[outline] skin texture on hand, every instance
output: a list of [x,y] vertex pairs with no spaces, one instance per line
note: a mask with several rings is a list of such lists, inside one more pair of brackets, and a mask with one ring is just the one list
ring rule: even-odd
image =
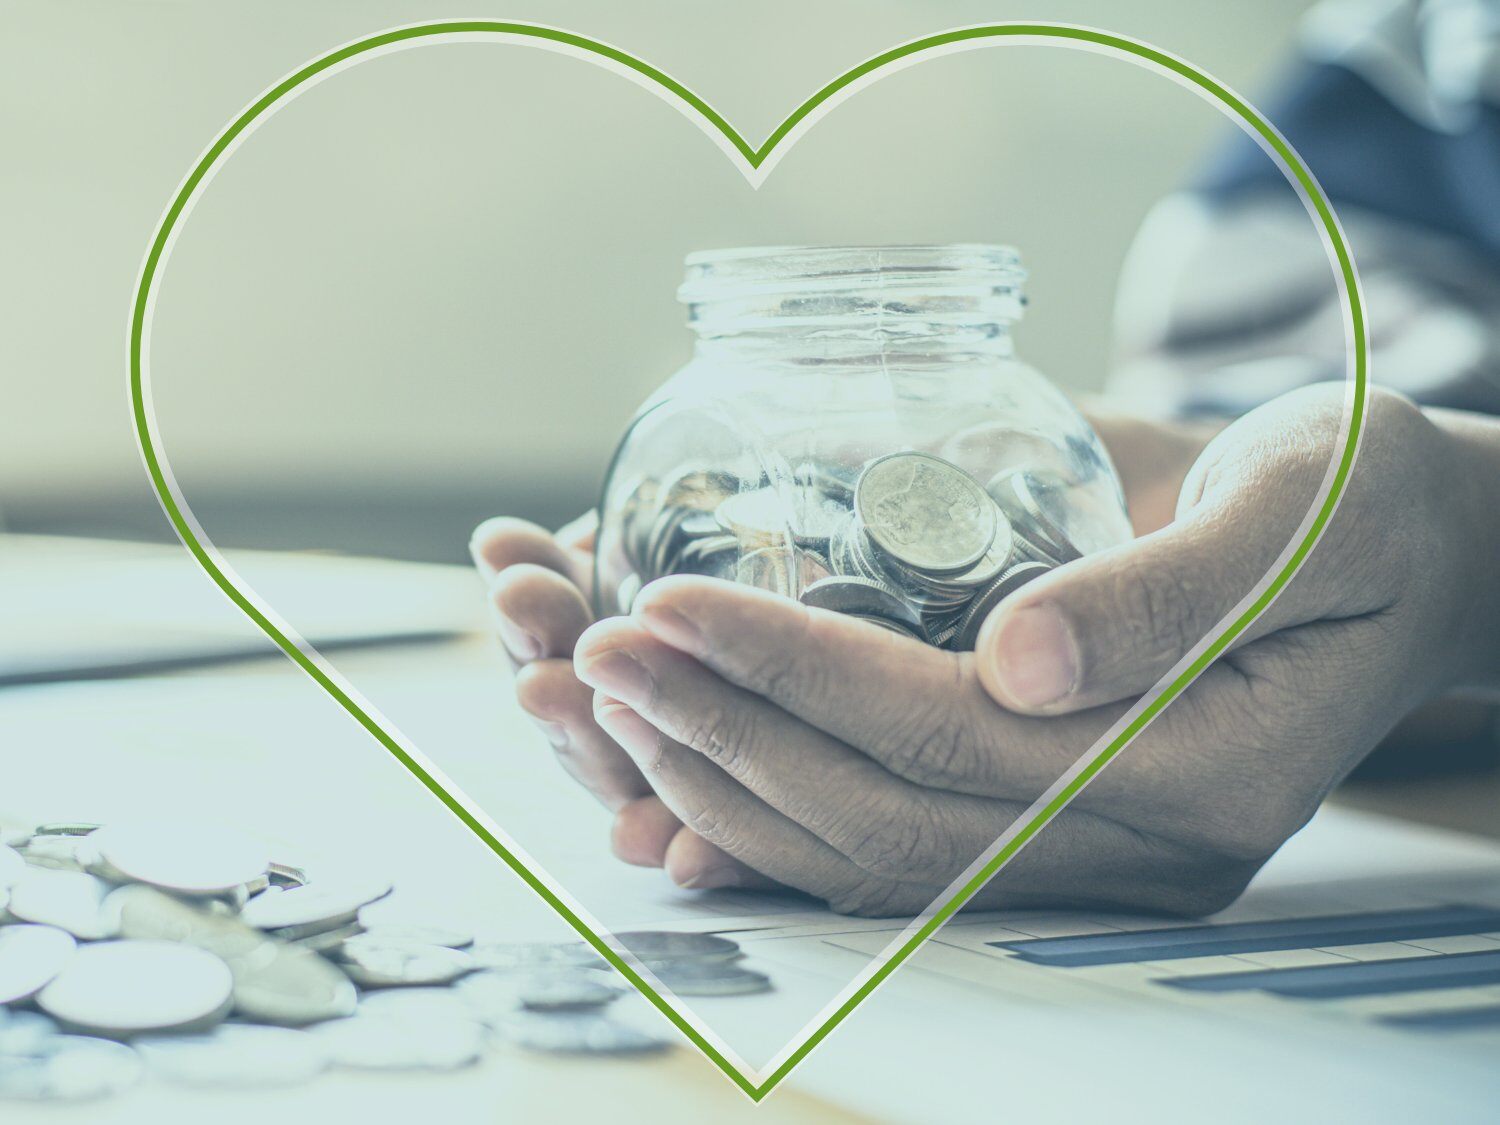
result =
[[[1301,525],[1338,443],[1344,388],[1302,391],[1252,413],[1210,441],[1186,477],[1172,522],[1130,543],[1068,565],[1030,584],[991,615],[974,654],[948,653],[760,591],[705,579],[668,578],[646,588],[630,616],[589,624],[585,529],[553,537],[530,525],[491,523],[476,538],[476,558],[489,574],[503,642],[523,667],[516,682],[521,702],[552,736],[564,764],[616,812],[615,852],[631,863],[661,864],[683,886],[790,885],[855,914],[917,913],[1253,587]],[[1225,906],[1338,781],[1410,707],[1484,665],[1493,633],[1472,621],[1476,572],[1465,530],[1495,516],[1476,505],[1484,492],[1453,485],[1475,461],[1403,398],[1377,393],[1351,487],[1317,550],[1274,606],[973,901],[975,906],[1104,904],[1198,914]]]

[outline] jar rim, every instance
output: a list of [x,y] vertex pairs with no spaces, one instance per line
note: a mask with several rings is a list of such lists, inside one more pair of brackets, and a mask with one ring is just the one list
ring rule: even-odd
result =
[[1027,277],[1018,251],[1009,245],[977,243],[932,244],[798,246],[792,245],[748,246],[698,251],[685,257],[685,278],[677,293],[679,302],[691,304],[751,293],[782,291],[802,292],[889,286],[906,282],[924,287],[1002,290],[1018,290]]

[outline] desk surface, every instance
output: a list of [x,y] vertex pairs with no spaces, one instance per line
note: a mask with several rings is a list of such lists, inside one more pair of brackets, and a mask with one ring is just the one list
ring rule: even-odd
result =
[[[1000,1104],[1020,1114],[1078,1118],[1093,1110],[1132,1120],[1125,1107],[1150,1107],[1141,1119],[1158,1119],[1214,1102],[1222,1121],[1295,1113],[1319,1083],[1341,1084],[1393,1119],[1441,1109],[1461,1121],[1486,1072],[1472,1051],[1424,1048],[1401,1083],[1396,1062],[1415,1058],[1403,1039],[1359,1037],[1342,1026],[1277,1029],[1257,1010],[1224,1020],[1195,1009],[1193,1064],[1170,1064],[1151,1046],[1182,1035],[1181,1013],[1141,1005],[1125,991],[1053,990],[988,976],[997,963],[965,949],[962,938],[923,951],[764,1105],[755,1109],[692,1049],[634,1062],[560,1060],[501,1049],[471,1071],[435,1076],[335,1074],[298,1088],[225,1093],[185,1090],[150,1080],[128,1096],[86,1108],[4,1115],[6,1120],[125,1122],[211,1117],[219,1122],[368,1117],[376,1121],[429,1117],[508,1120],[591,1114],[614,1121],[738,1120],[922,1120],[938,1104],[970,1114]],[[11,763],[3,805],[42,818],[106,820],[204,810],[316,855],[358,852],[362,860],[394,875],[406,908],[529,939],[569,936],[558,919],[295,667],[278,657],[134,678],[40,684],[0,690],[0,740]],[[624,869],[603,857],[608,821],[552,764],[548,748],[509,704],[499,653],[487,638],[340,653],[333,662],[411,741],[425,750],[610,926],[750,910],[733,897],[684,896],[652,872]],[[809,939],[765,929],[752,949],[781,981],[843,982],[867,962],[882,925],[826,917],[823,932]],[[799,1025],[808,1007],[784,1009],[785,995],[759,1006],[703,1002],[705,1019],[742,1020],[747,1054],[769,1050]],[[1481,870],[1497,853],[1420,835],[1411,837],[1443,869]],[[226,604],[204,604],[205,620],[258,645],[252,629]],[[328,592],[286,590],[279,604],[291,620]],[[1090,1082],[1079,1082],[1066,1047],[1089,1054]],[[1356,852],[1378,851],[1379,829],[1346,840]],[[1300,894],[1325,874],[1303,859]],[[806,904],[789,904],[785,921],[805,921]],[[182,581],[204,582],[184,560]],[[1328,859],[1334,881],[1348,855]]]

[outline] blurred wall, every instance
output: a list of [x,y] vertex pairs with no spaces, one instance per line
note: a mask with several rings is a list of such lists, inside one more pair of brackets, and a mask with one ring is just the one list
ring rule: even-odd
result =
[[[222,541],[366,550],[417,557],[461,557],[465,524],[483,511],[516,511],[548,520],[588,503],[615,437],[636,403],[683,359],[690,344],[673,297],[684,252],[753,243],[1004,241],[1020,247],[1032,272],[1032,307],[1018,333],[1021,352],[1067,386],[1098,386],[1106,366],[1116,273],[1135,227],[1151,204],[1190,175],[1228,123],[1204,102],[1148,72],[1096,54],[1012,46],[936,60],[891,76],[834,110],[788,155],[758,194],[673,107],[606,72],[557,55],[484,43],[414,49],[361,65],[313,88],[252,136],[219,174],[180,235],[165,275],[154,326],[154,395],[169,458],[204,525]],[[893,43],[951,26],[1013,18],[1061,19],[1131,33],[1183,55],[1250,95],[1265,92],[1305,0],[1206,5],[1189,0],[1002,2],[890,0],[492,3],[482,9],[426,2],[8,2],[0,3],[0,200],[6,232],[0,281],[0,516],[16,527],[164,535],[135,452],[126,398],[126,328],[135,279],[150,235],[182,176],[228,119],[279,77],[328,47],[391,25],[456,14],[536,20],[587,32],[636,52],[686,82],[755,139],[828,77]]]

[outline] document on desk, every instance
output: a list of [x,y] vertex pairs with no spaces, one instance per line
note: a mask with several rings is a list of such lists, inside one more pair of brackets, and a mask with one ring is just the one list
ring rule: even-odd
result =
[[[182,546],[24,535],[0,537],[0,686],[129,673],[279,653],[275,646],[212,582]],[[234,569],[259,596],[289,619],[305,639],[322,648],[438,638],[483,627],[483,597],[479,580],[465,568],[299,553],[239,550],[233,552]]]

